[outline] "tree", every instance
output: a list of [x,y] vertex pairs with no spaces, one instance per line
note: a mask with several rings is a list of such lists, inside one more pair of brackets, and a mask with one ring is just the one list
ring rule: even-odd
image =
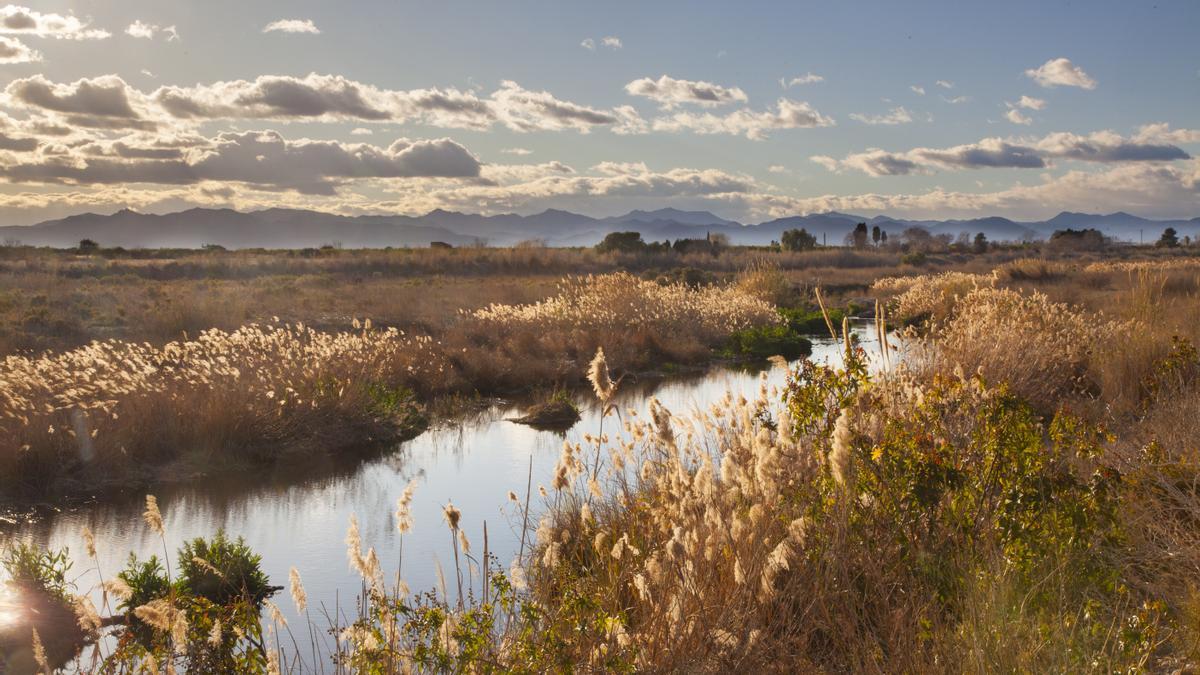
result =
[[973,252],[977,254],[981,254],[986,252],[988,247],[988,241],[984,232],[980,232],[975,235],[973,243]]
[[881,231],[881,245],[886,246],[888,241],[888,235],[886,231]]
[[783,232],[781,236],[781,245],[784,250],[791,251],[799,251],[815,249],[817,241],[815,237],[807,232],[806,229],[790,229]]
[[601,253],[613,251],[626,252],[640,252],[646,249],[646,243],[644,242],[640,233],[636,231],[628,231],[626,232],[613,232],[606,235],[602,242],[596,246],[596,250]]
[[79,242],[78,249],[79,253],[92,253],[99,250],[99,244],[93,240],[85,238]]
[[865,223],[859,223],[852,232],[847,235],[845,244],[858,248],[865,248],[867,244],[869,235],[868,229]]
[[1179,246],[1179,241],[1177,231],[1173,228],[1169,227],[1164,230],[1162,235],[1156,244],[1156,246],[1161,247],[1173,248]]
[[872,240],[876,247],[878,247],[881,241],[882,233],[881,229],[878,225],[874,225],[872,229]]

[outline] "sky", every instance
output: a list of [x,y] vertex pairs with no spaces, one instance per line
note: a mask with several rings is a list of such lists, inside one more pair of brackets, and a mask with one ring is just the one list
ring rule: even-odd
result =
[[640,208],[704,209],[743,222],[825,211],[917,218],[1001,216],[1034,221],[1067,211],[1132,213],[1159,218],[1200,217],[1200,4],[1192,0],[1148,2],[724,2],[512,0],[497,2],[386,0],[48,0],[0,6],[0,224],[27,224],[87,211],[106,213],[126,208],[158,214],[188,208],[307,208],[347,214],[422,214],[432,210],[531,214],[553,207],[602,217]]

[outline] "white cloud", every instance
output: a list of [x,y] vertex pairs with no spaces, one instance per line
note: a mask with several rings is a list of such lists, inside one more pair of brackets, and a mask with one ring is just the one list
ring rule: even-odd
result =
[[110,33],[104,30],[88,28],[89,22],[81,20],[72,14],[63,15],[54,13],[43,13],[25,7],[9,4],[0,9],[0,34],[11,34],[34,35],[40,37],[51,37],[61,39],[83,40],[104,39],[110,37]]
[[946,80],[938,80],[934,83],[939,87],[947,89],[954,89],[954,83]]
[[941,96],[941,98],[944,102],[952,104],[960,104],[968,102],[971,100],[969,96],[963,95],[964,96],[951,97]]
[[756,111],[744,109],[720,116],[711,113],[697,114],[689,112],[679,112],[667,117],[656,118],[651,126],[656,130],[674,132],[687,130],[702,134],[722,134],[743,135],[752,140],[764,140],[771,130],[833,126],[836,121],[822,115],[806,102],[798,102],[780,97],[775,110]]
[[174,41],[179,39],[179,35],[174,25],[163,27],[146,23],[140,20],[136,20],[126,28],[125,33],[131,37],[143,39],[153,39],[156,35],[160,33],[166,36],[166,41]]
[[1021,113],[1019,109],[1015,107],[1010,107],[1005,114],[1005,118],[1014,124],[1023,125],[1028,125],[1032,124],[1032,119]]
[[371,135],[375,132],[371,129],[363,127],[358,127],[351,130],[350,135],[363,136]]
[[0,36],[0,64],[11,64],[40,62],[43,59],[41,53],[29,47],[18,39]]
[[1025,75],[1031,78],[1042,87],[1049,88],[1057,86],[1077,87],[1090,90],[1095,88],[1097,83],[1079,67],[1072,63],[1068,58],[1060,58],[1049,60],[1038,68],[1025,70]]
[[94,142],[74,148],[64,156],[39,156],[33,161],[19,161],[0,164],[0,175],[13,182],[84,185],[139,184],[191,185],[206,181],[245,183],[268,189],[289,190],[307,194],[332,195],[347,180],[437,177],[458,179],[479,177],[481,164],[465,147],[449,139],[417,140],[399,139],[386,148],[365,144],[344,144],[332,141],[288,140],[275,131],[222,133],[213,138],[183,139],[183,147],[165,147],[161,144],[137,145],[125,142]]
[[1144,137],[1127,138],[1110,131],[1100,131],[1085,135],[1062,132],[1052,133],[1040,138],[1026,139],[985,138],[977,142],[945,148],[917,148],[903,152],[891,152],[873,148],[863,152],[850,154],[840,161],[823,155],[809,158],[834,172],[853,170],[872,176],[923,174],[935,171],[988,168],[1046,168],[1056,159],[1104,163],[1167,162],[1190,159],[1190,155],[1176,145],[1163,141],[1161,137],[1183,137],[1187,130],[1171,131],[1164,129],[1148,129]]
[[917,85],[910,85],[910,90],[919,95],[923,96],[927,93],[924,87]]
[[902,106],[891,109],[888,113],[881,115],[868,115],[856,113],[851,113],[849,117],[857,121],[870,125],[897,125],[911,123],[913,119],[910,113]]
[[518,147],[511,147],[500,150],[502,153],[507,154],[519,156],[525,156],[529,155],[534,152],[526,148]]
[[647,77],[632,81],[626,85],[625,90],[631,95],[646,97],[659,103],[666,108],[672,108],[680,104],[689,103],[709,107],[735,102],[744,102],[748,100],[745,93],[738,87],[725,87],[708,82],[676,79],[663,74],[657,81]]
[[[619,50],[623,48],[623,44],[620,38],[615,36],[605,36],[599,40],[599,46],[612,50]],[[597,47],[597,41],[590,37],[582,40],[580,46],[590,51],[595,51]]]
[[812,84],[823,82],[825,78],[812,72],[808,72],[803,75],[789,79],[781,78],[780,81],[781,86],[786,89],[794,86]]
[[320,34],[320,31],[311,19],[281,19],[269,23],[262,29],[262,33],[275,32],[316,34]]
[[1016,105],[1019,107],[1032,110],[1042,110],[1045,106],[1046,102],[1044,100],[1030,97],[1026,95],[1022,95]]
[[775,174],[787,174],[792,172],[785,166],[781,165],[772,165],[768,167],[768,172]]

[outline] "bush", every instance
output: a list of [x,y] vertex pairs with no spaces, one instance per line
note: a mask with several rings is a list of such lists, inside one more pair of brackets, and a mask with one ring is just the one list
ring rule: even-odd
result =
[[776,355],[782,356],[789,360],[794,360],[810,354],[812,350],[811,341],[793,331],[786,325],[769,325],[735,331],[730,337],[726,351],[729,356],[742,356],[758,358],[765,358]]

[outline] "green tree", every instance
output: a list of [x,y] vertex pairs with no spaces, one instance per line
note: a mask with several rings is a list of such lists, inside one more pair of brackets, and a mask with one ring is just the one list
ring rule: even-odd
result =
[[975,235],[973,243],[973,251],[978,254],[986,252],[988,247],[988,241],[984,232],[980,232]]
[[85,238],[79,242],[78,249],[79,253],[93,253],[99,250],[99,244],[93,240]]
[[865,248],[867,244],[869,235],[868,229],[866,223],[859,223],[851,233],[847,235],[847,244],[857,248]]
[[808,233],[805,228],[799,229],[790,229],[783,232],[781,236],[781,245],[784,250],[793,251],[812,250],[816,245],[816,237]]
[[612,251],[627,252],[640,252],[646,250],[646,243],[644,242],[640,233],[635,231],[628,231],[626,232],[613,232],[606,235],[602,242],[596,246],[596,250],[603,253]]
[[1179,241],[1177,231],[1173,228],[1169,227],[1164,230],[1162,235],[1155,245],[1161,247],[1173,248],[1179,246]]

